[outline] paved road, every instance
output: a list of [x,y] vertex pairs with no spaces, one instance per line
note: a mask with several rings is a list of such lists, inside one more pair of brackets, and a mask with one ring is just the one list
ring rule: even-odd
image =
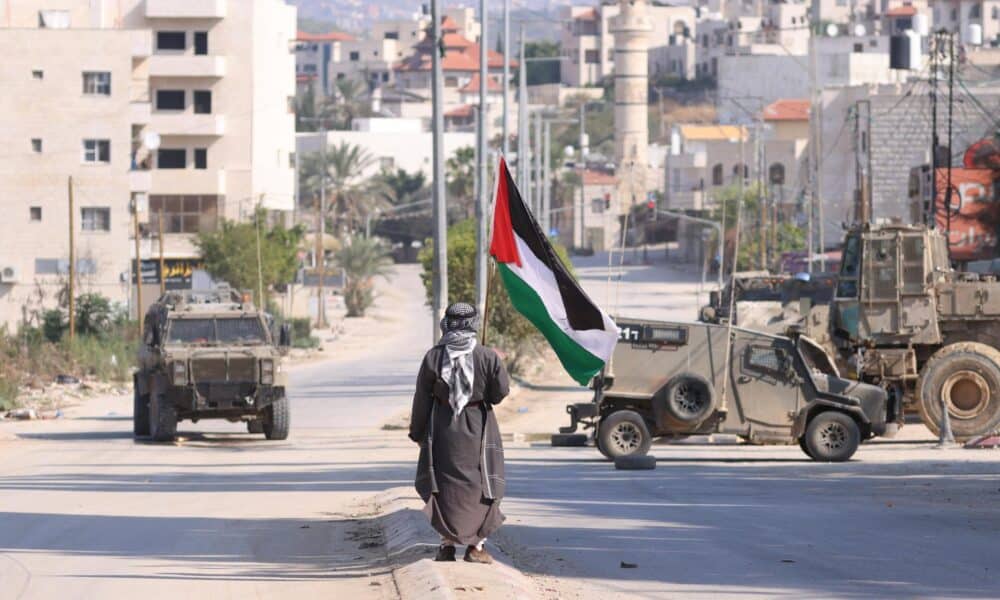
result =
[[[385,418],[407,406],[415,367],[429,337],[428,317],[415,271],[403,269],[382,302],[394,320],[374,324],[334,361],[301,367],[292,373],[293,436],[287,443],[267,443],[227,423],[184,424],[180,443],[166,446],[132,442],[127,399],[95,400],[68,419],[0,425],[0,598],[180,598],[306,597],[391,598],[396,595],[374,531],[369,498],[390,487],[410,486],[415,450],[400,432],[374,429]],[[903,441],[862,448],[852,463],[826,466],[807,461],[796,447],[655,446],[659,467],[654,472],[617,472],[592,449],[557,449],[515,442],[507,445],[509,488],[506,525],[494,539],[523,571],[535,577],[545,597],[968,597],[1000,597],[995,550],[1000,529],[1000,464],[992,451],[934,451],[928,443]],[[638,307],[646,295],[623,292],[622,300]],[[600,278],[599,268],[583,266],[580,276]],[[658,272],[635,266],[653,284]],[[669,286],[653,289],[673,303]]]

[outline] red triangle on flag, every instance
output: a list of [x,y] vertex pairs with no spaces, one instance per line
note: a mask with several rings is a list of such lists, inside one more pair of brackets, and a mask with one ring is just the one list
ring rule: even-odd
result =
[[517,194],[516,186],[513,181],[508,170],[504,157],[500,156],[496,173],[497,181],[494,203],[494,221],[490,253],[499,263],[514,263],[521,267],[521,262],[516,243],[511,219],[510,204],[510,193],[512,189]]

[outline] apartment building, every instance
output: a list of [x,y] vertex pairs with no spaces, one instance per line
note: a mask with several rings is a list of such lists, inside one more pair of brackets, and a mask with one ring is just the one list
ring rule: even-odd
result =
[[1000,0],[952,0],[947,2],[938,0],[931,2],[932,17],[934,25],[960,34],[961,39],[965,40],[973,25],[979,25],[981,29],[983,45],[991,47],[1000,47]]
[[724,187],[738,183],[741,171],[748,177],[753,156],[748,129],[740,126],[708,124],[680,124],[674,126],[671,133],[671,146],[665,163],[666,179],[666,206],[672,210],[688,210],[702,211],[715,207],[715,194]]
[[66,177],[75,175],[77,257],[95,259],[77,267],[82,276],[115,301],[129,302],[134,243],[130,225],[130,204],[142,208],[140,248],[147,303],[159,288],[155,234],[162,216],[168,270],[185,273],[168,284],[189,286],[198,255],[192,240],[197,233],[216,230],[223,219],[245,219],[257,208],[289,212],[293,207],[295,9],[278,0],[26,0],[0,6],[0,43],[8,50],[0,75],[4,103],[2,137],[7,155],[0,178],[0,193],[14,211],[24,211],[26,224],[0,224],[2,239],[24,241],[4,245],[0,262],[14,267],[10,283],[0,283],[0,319],[9,322],[20,318],[20,308],[37,288],[48,290],[41,304],[52,306],[55,289],[66,276],[68,219]]
[[332,83],[330,75],[330,65],[341,62],[344,51],[344,45],[355,41],[354,36],[341,32],[314,33],[298,31],[295,42],[295,62],[296,80],[299,90],[303,91],[310,86],[317,97],[326,97],[332,90]]

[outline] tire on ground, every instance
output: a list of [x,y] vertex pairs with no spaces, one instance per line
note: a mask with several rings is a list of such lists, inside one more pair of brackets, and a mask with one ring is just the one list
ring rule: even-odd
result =
[[800,448],[803,452],[805,454],[810,458],[814,458],[811,453],[805,441],[805,436],[804,436],[798,440],[798,444]]
[[617,470],[652,470],[656,468],[656,457],[648,455],[632,455],[620,456],[614,460],[614,465]]
[[1000,352],[992,347],[979,342],[962,342],[949,345],[937,351],[927,362],[921,372],[917,388],[917,405],[922,421],[936,435],[940,435],[941,403],[944,397],[949,404],[950,425],[956,440],[963,441],[992,432],[1000,425]]
[[587,446],[588,438],[587,434],[575,433],[573,434],[555,434],[551,435],[550,444],[554,447],[578,447]]
[[133,376],[134,395],[133,402],[133,431],[134,437],[144,437],[150,435],[149,398],[148,394],[141,395],[139,392],[138,379],[138,374]]
[[654,413],[660,430],[672,430],[689,431],[694,429],[712,414],[716,405],[716,397],[713,385],[702,376],[691,373],[681,373],[670,380],[664,389],[664,393],[654,400]]
[[177,413],[174,405],[162,390],[162,386],[155,385],[150,393],[149,411],[150,435],[153,440],[159,442],[171,442],[175,440],[177,427]]
[[860,429],[854,419],[843,413],[832,411],[825,411],[815,415],[808,423],[803,439],[804,449],[807,455],[817,461],[824,462],[843,462],[849,460],[857,450],[861,440]]
[[652,441],[649,430],[642,416],[632,410],[620,410],[606,416],[601,419],[598,431],[598,445],[604,455],[613,460],[619,457],[629,455],[644,455],[648,453]]
[[263,423],[263,431],[267,440],[284,440],[288,437],[290,426],[290,411],[288,399],[282,391],[280,395],[268,408],[268,414]]

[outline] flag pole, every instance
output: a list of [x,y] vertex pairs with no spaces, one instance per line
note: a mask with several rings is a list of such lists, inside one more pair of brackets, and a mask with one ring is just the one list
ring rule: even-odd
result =
[[494,172],[494,192],[491,199],[484,208],[484,215],[489,218],[484,225],[485,233],[484,245],[488,245],[485,251],[488,265],[486,279],[484,305],[481,323],[482,327],[480,338],[480,343],[486,345],[487,339],[490,302],[494,286],[493,282],[496,270],[496,259],[490,254],[489,247],[492,241],[493,230],[492,226],[495,215],[497,195],[501,176],[505,176],[507,169],[506,158],[502,150],[497,153],[499,154]]
[[488,272],[486,282],[486,288],[484,304],[484,311],[482,317],[482,330],[480,338],[480,343],[485,346],[487,342],[488,325],[489,321],[490,303],[493,287],[493,281],[495,273],[495,261],[491,256],[489,260]]

